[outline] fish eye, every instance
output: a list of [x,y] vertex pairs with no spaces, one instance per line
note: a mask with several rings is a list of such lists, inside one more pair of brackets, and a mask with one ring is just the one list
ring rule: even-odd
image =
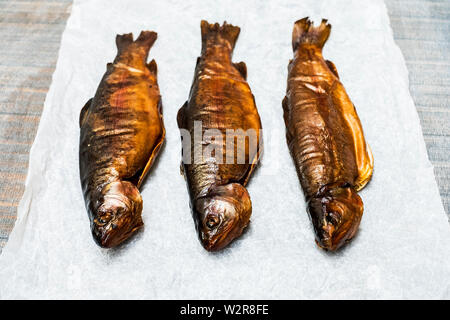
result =
[[220,224],[220,218],[218,216],[214,215],[209,215],[206,217],[205,224],[209,229],[213,229],[214,228]]
[[340,221],[340,216],[341,216],[338,212],[332,211],[326,213],[326,219],[328,223],[330,223],[334,225],[338,224]]
[[107,213],[102,214],[98,217],[94,220],[96,220],[96,224],[100,225],[104,225],[111,221],[113,216],[110,212],[105,212]]

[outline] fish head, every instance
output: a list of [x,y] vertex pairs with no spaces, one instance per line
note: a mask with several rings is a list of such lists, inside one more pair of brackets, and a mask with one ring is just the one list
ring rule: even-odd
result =
[[241,184],[235,183],[231,183],[223,186],[216,186],[210,190],[207,196],[199,198],[195,203],[194,211],[197,228],[202,245],[208,251],[216,251],[221,249],[228,245],[232,240],[240,236],[242,232],[249,222],[252,210],[250,197],[247,191]]
[[131,183],[127,181],[119,181],[108,184],[103,189],[100,204],[95,212],[91,227],[94,238],[98,245],[105,248],[115,247],[130,237],[132,234],[143,226],[141,215],[142,209],[142,198],[137,188]]
[[362,217],[363,211],[363,204],[361,199],[352,186],[345,184],[333,184],[322,187],[316,195],[308,201],[308,213],[313,224],[316,236],[316,243],[322,248],[329,251],[334,251],[340,248],[346,242],[352,239],[356,233]]

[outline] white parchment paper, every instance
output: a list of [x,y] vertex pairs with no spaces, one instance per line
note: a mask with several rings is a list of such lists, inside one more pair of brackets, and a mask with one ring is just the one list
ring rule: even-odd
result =
[[[62,40],[57,66],[46,100],[37,136],[32,148],[25,194],[18,210],[19,217],[10,239],[0,258],[0,298],[361,298],[450,298],[450,228],[440,200],[431,165],[428,160],[417,114],[408,90],[408,73],[401,53],[394,42],[384,1],[337,0],[267,1],[87,1],[75,0]],[[207,253],[199,244],[190,211],[187,189],[179,170],[181,144],[175,115],[188,96],[196,60],[201,48],[200,19],[213,22],[225,20],[241,27],[241,34],[235,49],[234,62],[245,61],[248,68],[248,81],[254,94],[264,128],[265,152],[261,166],[255,173],[248,187],[253,203],[252,223],[247,232],[224,251],[215,254]],[[345,86],[356,107],[375,158],[375,172],[371,183],[360,193],[366,206],[358,236],[339,253],[329,254],[317,248],[306,211],[302,192],[285,141],[281,102],[285,92],[288,60],[292,57],[291,34],[294,21],[309,15],[318,23],[322,17],[328,18],[333,27],[323,55],[335,63]],[[145,229],[123,246],[112,250],[99,249],[92,240],[80,185],[78,164],[79,114],[81,107],[93,95],[106,68],[106,63],[114,59],[116,52],[114,40],[117,33],[133,32],[136,36],[142,29],[158,31],[159,37],[149,56],[157,60],[167,136],[167,141],[143,188]]]

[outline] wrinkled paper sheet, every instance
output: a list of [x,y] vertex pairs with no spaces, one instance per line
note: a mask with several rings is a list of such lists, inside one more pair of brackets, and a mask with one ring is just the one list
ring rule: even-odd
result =
[[[31,151],[26,190],[18,211],[19,218],[9,241],[0,258],[0,298],[7,298],[264,298],[450,298],[450,227],[442,206],[431,165],[428,160],[417,113],[408,90],[408,74],[402,54],[394,42],[384,1],[337,0],[267,1],[75,1],[63,36],[57,65],[46,101],[37,136]],[[185,182],[179,171],[181,145],[175,115],[188,96],[197,57],[201,49],[200,19],[212,22],[225,20],[242,28],[234,54],[234,62],[245,61],[248,68],[248,81],[255,96],[264,129],[265,151],[261,165],[252,178],[248,188],[253,204],[252,222],[245,234],[228,248],[218,253],[207,253],[199,244],[191,215]],[[338,253],[326,253],[316,246],[301,189],[285,141],[281,102],[286,89],[287,63],[292,56],[291,34],[294,21],[308,15],[318,23],[323,16],[334,26],[323,55],[335,63],[348,93],[356,106],[375,159],[375,171],[372,181],[361,193],[365,209],[359,232],[353,242]],[[158,31],[158,38],[149,56],[157,60],[167,136],[167,141],[142,190],[144,230],[118,249],[106,250],[97,247],[92,239],[79,181],[78,156],[80,109],[94,93],[108,63],[116,57],[115,34],[133,32],[135,36],[143,29]]]

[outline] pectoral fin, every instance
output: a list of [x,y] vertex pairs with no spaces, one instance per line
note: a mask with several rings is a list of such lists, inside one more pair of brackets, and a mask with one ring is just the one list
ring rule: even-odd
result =
[[286,127],[288,124],[287,122],[288,118],[287,120],[288,110],[288,101],[287,96],[285,96],[282,101],[283,115]]
[[373,155],[370,147],[367,143],[365,147],[366,149],[366,156],[363,161],[359,162],[358,163],[358,169],[359,175],[357,180],[355,184],[355,189],[358,191],[363,189],[370,180],[372,176],[373,172],[374,162]]
[[79,122],[80,128],[84,123],[86,119],[87,113],[91,105],[93,98],[90,98],[83,107],[80,112]]
[[184,110],[187,106],[188,105],[188,101],[187,100],[179,110],[177,114],[177,123],[179,128],[183,128],[184,116]]
[[[254,154],[252,159],[251,160],[249,168],[241,179],[240,182],[244,187],[246,186],[248,182],[250,177],[258,164],[263,152],[263,142],[262,131],[258,129],[257,134],[257,138],[258,136],[257,142],[258,144],[256,153]],[[252,94],[254,106],[255,105],[256,105],[254,96]],[[261,128],[261,124],[260,123],[259,128]],[[251,156],[249,153],[249,157]]]
[[136,184],[136,185],[139,189],[141,185],[151,167],[155,160],[161,148],[165,138],[165,128],[163,122],[163,120],[161,110],[162,110],[161,97],[158,103],[158,109],[160,113],[160,118],[162,130],[162,132],[155,146],[151,152],[150,156],[144,168],[138,177]]
[[338,81],[336,81],[332,95],[334,104],[341,109],[340,111],[350,130],[353,138],[353,143],[358,173],[358,176],[354,184],[355,189],[358,191],[364,188],[366,184],[370,181],[373,172],[374,162],[373,156],[370,148],[366,142],[365,139],[361,123],[354,106],[351,102],[342,84]]
[[180,168],[179,166],[180,172],[180,176],[181,174],[186,181],[186,179],[184,167],[183,161],[180,162]]
[[[257,152],[253,158],[248,169],[242,178],[241,178],[240,182],[244,188],[247,184],[249,180],[249,179],[256,167],[259,162],[260,157],[262,153],[262,149],[258,147],[258,151]],[[259,138],[262,139],[262,137]]]
[[290,140],[291,142],[292,136],[288,128],[290,127],[288,121],[289,112],[288,103],[288,99],[286,95],[282,101],[283,112],[283,116],[286,128],[286,137],[288,142],[288,144]]

